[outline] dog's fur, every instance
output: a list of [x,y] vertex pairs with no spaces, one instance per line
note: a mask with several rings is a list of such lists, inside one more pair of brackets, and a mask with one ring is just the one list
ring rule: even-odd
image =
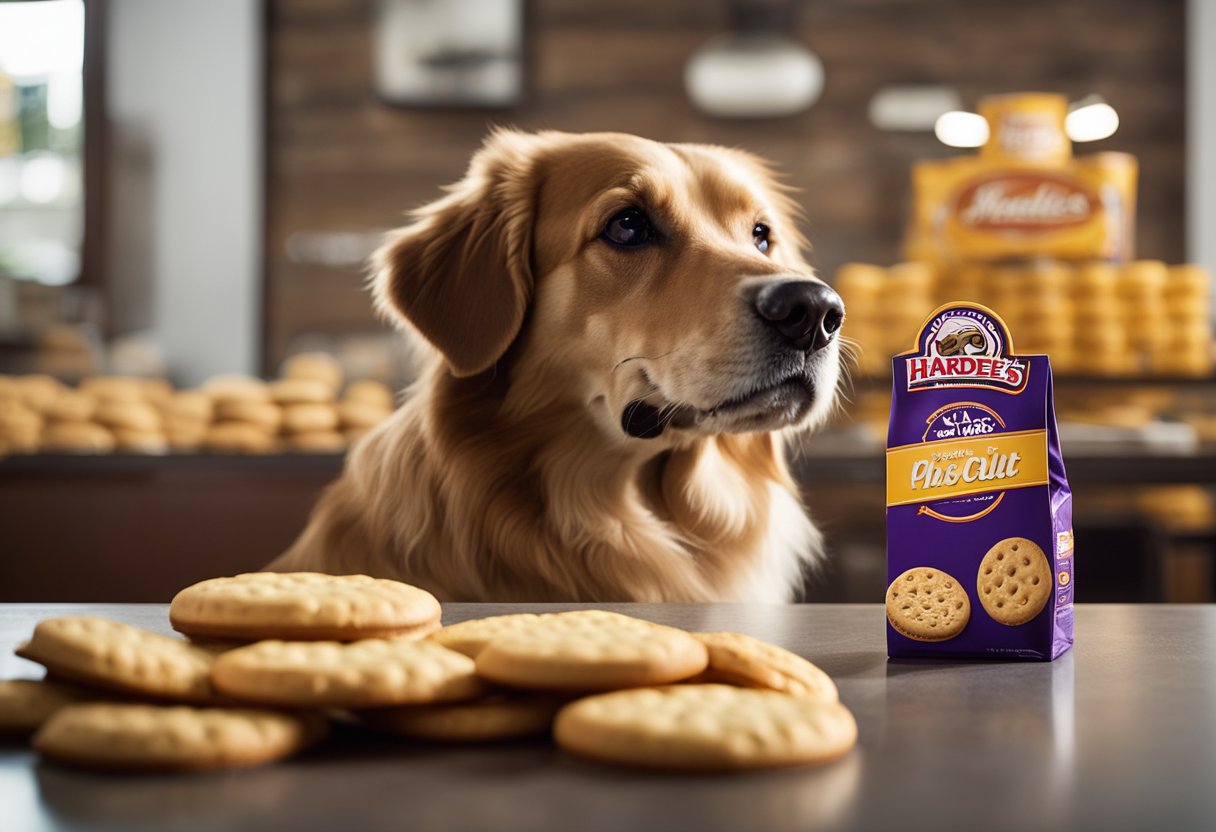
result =
[[[390,237],[374,258],[373,287],[378,307],[426,339],[426,367],[397,412],[351,449],[343,476],[326,491],[301,538],[267,569],[362,573],[405,580],[450,601],[789,601],[823,546],[785,465],[784,445],[791,436],[820,422],[833,406],[840,361],[838,339],[810,356],[783,351],[749,299],[765,282],[814,279],[791,215],[794,206],[764,165],[746,153],[712,146],[663,144],[621,134],[522,133],[500,129],[477,152],[465,178]],[[645,210],[662,234],[657,244],[625,251],[600,238],[611,217],[629,206]],[[627,435],[621,420],[640,401],[661,409],[667,430],[650,439]],[[806,390],[792,396],[760,391],[794,374]],[[756,222],[771,226],[770,249],[762,254],[752,234]]]

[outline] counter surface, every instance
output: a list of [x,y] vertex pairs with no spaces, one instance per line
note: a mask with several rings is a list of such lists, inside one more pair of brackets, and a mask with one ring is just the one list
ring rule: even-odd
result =
[[[1216,829],[1216,607],[1084,606],[1076,610],[1076,648],[1054,663],[955,663],[886,660],[881,606],[723,605],[598,605],[693,630],[736,630],[780,644],[813,660],[833,676],[859,724],[859,745],[847,758],[823,767],[733,776],[671,775],[610,768],[574,759],[543,742],[473,747],[418,746],[343,728],[334,740],[294,760],[258,769],[197,776],[106,776],[41,764],[23,743],[0,744],[0,829],[20,832],[49,829],[196,830],[573,830],[708,830],[815,829],[919,830],[1158,829]],[[10,654],[41,617],[89,612],[169,633],[165,605],[0,605],[0,678],[35,677],[41,669]],[[577,605],[452,605],[445,605],[445,623],[508,612],[571,609]]]

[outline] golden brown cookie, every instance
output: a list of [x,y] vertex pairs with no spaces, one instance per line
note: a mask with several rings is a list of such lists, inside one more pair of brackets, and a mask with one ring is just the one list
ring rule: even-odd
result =
[[276,438],[264,429],[256,425],[246,422],[231,421],[215,424],[208,428],[203,438],[203,447],[210,451],[220,453],[255,454],[268,454],[276,448]]
[[250,401],[238,399],[221,400],[215,405],[214,414],[217,421],[232,421],[254,425],[269,433],[275,433],[282,423],[282,409],[277,405],[270,402]]
[[517,632],[526,626],[553,614],[518,613],[464,621],[444,627],[430,634],[428,639],[475,659],[481,651],[491,640],[499,636]]
[[999,541],[986,553],[979,566],[977,581],[977,595],[986,612],[996,622],[1010,626],[1017,626],[1031,621],[1042,611],[1053,591],[1052,567],[1042,549],[1031,540],[1015,537]]
[[806,659],[785,649],[740,633],[726,632],[704,633],[691,633],[707,647],[709,662],[707,669],[697,678],[701,681],[770,689],[793,695],[829,701],[838,701],[838,692],[830,677],[821,669]]
[[597,691],[671,683],[690,678],[705,669],[708,663],[707,648],[686,632],[604,610],[583,610],[548,615],[511,632],[494,637],[476,657],[477,671],[482,677],[505,686],[536,691]]
[[486,694],[487,685],[474,674],[474,660],[429,641],[398,639],[368,639],[352,642],[293,642],[270,640],[231,650],[217,657],[211,676],[218,690],[242,701],[284,707],[337,708],[345,709],[469,700]]
[[162,455],[168,453],[171,448],[166,434],[159,431],[147,431],[117,428],[113,431],[116,442],[116,451],[128,453],[154,455]]
[[213,403],[211,397],[202,391],[194,390],[185,390],[177,392],[157,405],[168,423],[177,422],[209,423],[213,417]]
[[404,583],[361,575],[336,576],[318,573],[251,573],[212,579],[185,588],[174,597],[169,612],[173,628],[193,637],[246,640],[274,639],[354,641],[369,638],[389,638],[427,634],[439,626],[440,604],[430,593]]
[[97,699],[104,695],[68,683],[46,680],[17,679],[0,681],[0,736],[26,734],[34,732],[59,709],[70,704]]
[[394,407],[395,403],[393,393],[389,387],[378,381],[367,379],[350,383],[343,394],[343,402],[356,402],[390,410]]
[[41,435],[41,449],[48,453],[102,454],[111,452],[115,449],[116,441],[112,432],[101,425],[91,422],[54,422],[47,425]]
[[826,702],[764,690],[709,684],[705,685],[678,685],[613,692],[581,699],[561,709],[553,730],[558,745],[570,753],[607,763],[684,771],[731,771],[817,764],[844,756],[856,743],[857,727],[851,712],[838,702]]
[[305,404],[309,403],[320,404],[332,402],[334,395],[334,389],[327,383],[317,379],[301,378],[286,378],[268,383],[272,399],[278,404],[283,405]]
[[293,714],[246,708],[204,708],[134,704],[76,704],[59,709],[34,737],[34,747],[43,757],[64,765],[107,771],[196,772],[260,765],[287,757],[313,744],[328,732],[324,718],[314,714],[299,713]]
[[939,569],[928,567],[915,567],[899,575],[888,588],[886,595],[886,610],[888,620],[896,631],[911,639],[928,642],[943,641],[957,637],[966,628],[970,615],[970,602],[965,590],[955,578]]
[[329,404],[293,404],[283,408],[283,429],[288,432],[303,432],[334,431],[338,426],[338,416],[334,407]]
[[17,655],[43,665],[58,678],[143,696],[204,704],[217,701],[209,680],[215,652],[180,639],[168,637],[119,622],[92,616],[67,616],[40,621],[36,626],[30,640],[16,650]]
[[59,421],[88,421],[92,419],[97,410],[98,404],[97,397],[87,392],[65,388],[60,391],[46,405],[43,414],[47,419]]
[[354,428],[369,428],[378,424],[392,414],[391,408],[359,401],[344,401],[337,404],[337,413],[342,426],[347,429]]
[[127,429],[148,432],[154,432],[161,430],[161,418],[159,412],[151,405],[142,401],[109,401],[103,400],[97,409],[94,419],[101,424],[112,429]]
[[295,354],[283,363],[281,376],[286,379],[309,379],[324,382],[332,391],[337,391],[341,386],[343,378],[342,364],[329,354],[318,352]]
[[266,402],[270,402],[270,394],[265,382],[254,377],[239,375],[223,375],[209,378],[199,389],[215,402],[236,400]]

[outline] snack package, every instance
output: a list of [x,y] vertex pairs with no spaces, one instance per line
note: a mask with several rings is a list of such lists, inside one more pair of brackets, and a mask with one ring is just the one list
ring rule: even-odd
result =
[[1074,158],[1064,125],[1068,105],[1066,97],[1042,92],[984,98],[979,109],[990,125],[989,139],[978,155],[915,164],[912,174],[916,202],[906,245],[906,256],[938,264],[999,261],[1043,257],[1074,261],[1097,260],[1126,261],[1133,256],[1137,167],[1135,156],[1109,152]]
[[914,349],[893,357],[893,387],[887,447],[887,638],[890,657],[939,657],[1053,660],[1073,644],[1073,544],[1071,495],[1060,451],[1053,406],[1051,368],[1047,355],[1017,355],[1008,328],[995,312],[977,303],[954,302],[938,308],[921,326]]

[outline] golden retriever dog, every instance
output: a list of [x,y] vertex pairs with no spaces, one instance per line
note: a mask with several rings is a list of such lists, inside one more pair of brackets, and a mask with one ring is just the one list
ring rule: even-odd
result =
[[807,266],[792,202],[765,166],[748,153],[714,146],[660,143],[624,134],[525,133],[499,129],[476,152],[465,178],[388,238],[373,260],[375,304],[423,341],[426,366],[396,413],[351,448],[342,476],[325,492],[300,538],[267,569],[369,574],[403,580],[452,601],[789,602],[822,549],[821,536],[807,516],[784,456],[786,441],[821,422],[834,406],[840,363],[841,298]]

